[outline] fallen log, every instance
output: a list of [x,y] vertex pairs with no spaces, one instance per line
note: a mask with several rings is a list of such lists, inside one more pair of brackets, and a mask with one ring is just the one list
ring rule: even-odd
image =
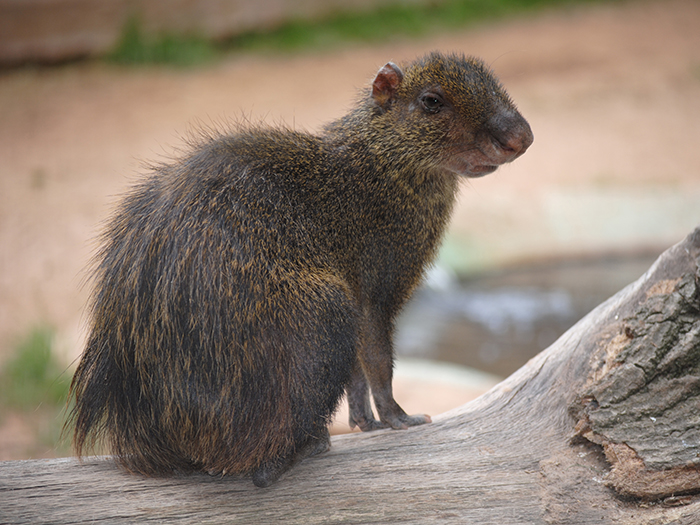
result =
[[408,523],[587,524],[614,523],[647,524],[699,524],[700,514],[700,228],[664,253],[644,276],[595,309],[547,349],[485,395],[457,409],[435,417],[431,424],[400,431],[382,431],[333,437],[331,452],[304,461],[269,489],[258,489],[248,479],[199,475],[155,479],[122,473],[109,458],[13,461],[0,463],[0,523],[84,523],[98,521],[189,523]]

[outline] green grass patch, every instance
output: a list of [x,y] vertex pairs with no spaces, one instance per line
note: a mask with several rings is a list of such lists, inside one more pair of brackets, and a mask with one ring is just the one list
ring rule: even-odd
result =
[[115,48],[107,57],[110,61],[121,64],[138,65],[164,64],[178,66],[193,66],[210,62],[219,55],[220,51],[213,42],[202,37],[190,35],[177,35],[167,33],[155,36],[146,34],[137,18],[131,18],[126,23],[119,41]]
[[310,49],[323,49],[353,42],[375,43],[402,37],[414,38],[468,27],[478,23],[537,11],[547,7],[568,6],[605,1],[601,0],[447,0],[417,4],[404,4],[400,3],[385,5],[369,11],[355,12],[340,12],[318,20],[293,20],[271,31],[252,31],[234,37],[223,43],[227,49],[242,50],[292,51]]
[[70,375],[57,361],[52,352],[54,334],[52,330],[44,327],[33,329],[25,338],[18,343],[15,354],[3,367],[0,373],[0,407],[22,410],[31,410],[41,405],[53,407],[64,407],[70,383]]
[[403,37],[414,38],[463,28],[482,22],[535,12],[547,8],[616,1],[621,0],[446,0],[415,4],[395,3],[360,12],[341,11],[315,20],[303,19],[291,20],[274,29],[245,32],[221,42],[215,42],[202,37],[170,34],[156,35],[147,35],[136,18],[130,19],[125,26],[119,43],[108,58],[115,62],[125,64],[165,64],[179,66],[191,66],[209,62],[228,52],[251,51],[291,52],[304,50],[327,49],[357,42],[366,43],[375,43]]

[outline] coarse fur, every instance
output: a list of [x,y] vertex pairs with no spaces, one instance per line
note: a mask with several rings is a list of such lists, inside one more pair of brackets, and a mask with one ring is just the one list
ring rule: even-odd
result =
[[[150,475],[201,470],[212,473],[251,474],[256,485],[267,486],[298,460],[329,448],[328,424],[345,390],[348,394],[351,424],[365,430],[390,427],[397,429],[430,422],[428,415],[408,416],[394,400],[391,388],[393,359],[392,336],[394,319],[434,258],[454,204],[459,176],[478,177],[521,155],[532,141],[531,131],[493,75],[478,59],[432,53],[403,69],[391,63],[380,69],[370,89],[349,114],[315,134],[251,125],[200,139],[178,161],[157,167],[128,192],[104,230],[95,263],[88,342],[72,382],[74,443],[79,456],[98,439],[106,439],[117,460],[128,470]],[[378,420],[370,406],[370,393],[374,397]]]

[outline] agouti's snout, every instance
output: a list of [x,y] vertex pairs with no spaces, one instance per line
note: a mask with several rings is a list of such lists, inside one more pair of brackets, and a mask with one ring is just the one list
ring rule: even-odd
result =
[[523,154],[533,142],[534,137],[528,122],[514,109],[504,108],[489,119],[473,140],[466,139],[449,158],[445,165],[448,169],[461,176],[472,178],[477,178],[494,172],[500,165],[511,162]]
[[502,163],[511,162],[523,154],[530,146],[534,140],[534,136],[528,123],[519,113],[511,111],[502,111],[491,118],[487,129],[491,136],[495,151],[495,155],[503,159]]

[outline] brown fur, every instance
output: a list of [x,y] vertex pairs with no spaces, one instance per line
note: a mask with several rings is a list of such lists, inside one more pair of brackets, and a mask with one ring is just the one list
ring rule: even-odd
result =
[[[430,422],[429,416],[408,416],[393,399],[391,387],[393,359],[392,336],[394,318],[420,281],[426,266],[433,260],[453,206],[459,176],[480,176],[521,155],[532,141],[531,131],[493,75],[476,59],[433,53],[402,69],[390,63],[380,69],[370,91],[347,116],[327,126],[320,135],[250,126],[203,140],[173,164],[158,167],[127,194],[105,230],[95,264],[89,339],[72,383],[74,440],[79,456],[96,439],[105,438],[120,463],[127,469],[150,475],[193,470],[252,475],[256,485],[267,486],[298,460],[329,448],[327,424],[347,388],[351,424],[366,430],[404,427]],[[371,392],[379,417],[375,419],[370,403]]]

